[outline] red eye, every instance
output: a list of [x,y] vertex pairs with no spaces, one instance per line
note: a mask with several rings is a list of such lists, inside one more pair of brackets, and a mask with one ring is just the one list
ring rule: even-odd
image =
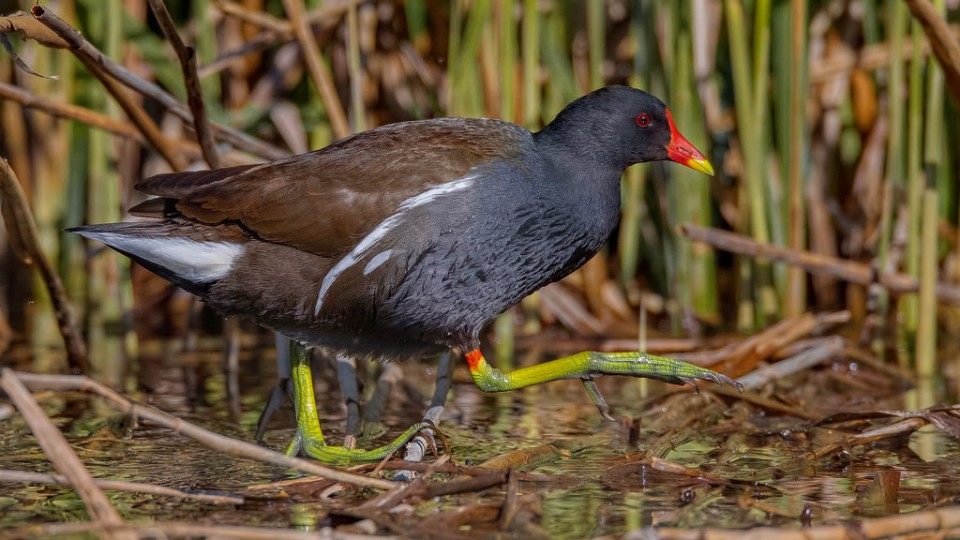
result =
[[648,127],[651,123],[651,119],[649,115],[645,113],[642,113],[637,116],[635,120],[636,124],[640,127]]

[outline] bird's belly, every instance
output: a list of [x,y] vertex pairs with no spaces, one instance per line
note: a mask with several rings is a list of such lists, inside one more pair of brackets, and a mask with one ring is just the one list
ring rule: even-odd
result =
[[475,240],[466,237],[445,250],[435,250],[420,260],[396,289],[378,308],[378,324],[408,336],[415,335],[419,341],[441,343],[457,347],[475,346],[479,334],[489,322],[536,290],[567,275],[588,260],[603,244],[605,237],[597,234],[595,238],[587,238],[578,233],[560,235],[544,230],[526,233],[536,238],[523,235]]

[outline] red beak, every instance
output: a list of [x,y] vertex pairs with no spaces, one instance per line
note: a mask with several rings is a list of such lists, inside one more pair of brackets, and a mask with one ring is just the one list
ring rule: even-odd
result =
[[671,113],[668,109],[666,114],[671,132],[671,138],[670,142],[666,147],[669,159],[695,170],[705,173],[709,175],[714,175],[714,169],[707,159],[681,134],[674,123]]

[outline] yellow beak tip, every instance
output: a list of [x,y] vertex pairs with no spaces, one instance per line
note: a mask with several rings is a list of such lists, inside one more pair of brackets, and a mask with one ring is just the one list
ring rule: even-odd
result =
[[689,159],[685,165],[690,168],[704,173],[708,175],[713,176],[715,173],[713,168],[709,161],[705,159]]

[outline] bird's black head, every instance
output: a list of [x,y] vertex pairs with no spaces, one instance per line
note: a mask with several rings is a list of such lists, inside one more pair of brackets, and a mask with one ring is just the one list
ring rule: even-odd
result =
[[552,122],[536,135],[539,144],[546,146],[558,146],[573,154],[575,159],[591,159],[621,170],[636,163],[669,159],[699,171],[712,175],[712,166],[699,151],[680,134],[673,121],[670,112],[660,99],[643,91],[625,86],[608,86],[590,93],[572,102],[563,109]]

